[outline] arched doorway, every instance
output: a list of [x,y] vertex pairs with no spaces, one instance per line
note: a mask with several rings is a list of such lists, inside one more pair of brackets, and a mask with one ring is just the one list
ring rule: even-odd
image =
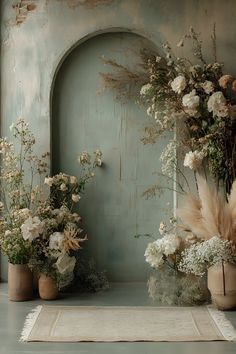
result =
[[71,174],[78,175],[79,168],[76,157],[84,150],[93,151],[98,148],[102,150],[105,163],[103,168],[97,172],[95,181],[87,186],[85,197],[80,200],[80,212],[89,240],[84,247],[84,251],[96,260],[99,268],[107,270],[110,281],[144,281],[147,277],[148,268],[145,263],[144,254],[147,238],[135,239],[135,234],[152,233],[157,233],[159,223],[162,219],[167,200],[157,198],[146,201],[142,196],[143,191],[156,182],[157,177],[153,175],[154,171],[160,170],[159,156],[165,142],[152,146],[144,147],[140,140],[147,120],[145,110],[141,110],[133,100],[123,103],[117,100],[114,92],[104,91],[101,95],[102,83],[99,73],[106,70],[101,60],[102,56],[114,59],[131,67],[140,61],[138,57],[139,49],[151,45],[147,40],[137,35],[129,33],[105,33],[88,40],[74,49],[62,64],[55,80],[52,102],[52,173],[62,171]]

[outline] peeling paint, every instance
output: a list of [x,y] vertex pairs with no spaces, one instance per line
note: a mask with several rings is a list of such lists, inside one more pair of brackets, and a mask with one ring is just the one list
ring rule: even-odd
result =
[[[89,9],[91,9],[95,8],[99,6],[104,6],[109,5],[115,0],[62,0],[65,1],[67,3],[70,8],[75,8],[79,6],[83,6]],[[59,1],[61,0],[56,0]]]
[[36,0],[30,0],[32,1],[26,0],[23,0],[19,1],[15,4],[12,5],[12,7],[15,11],[16,13],[15,24],[17,25],[21,25],[26,19],[28,15],[28,13],[35,10],[37,6],[36,4]]

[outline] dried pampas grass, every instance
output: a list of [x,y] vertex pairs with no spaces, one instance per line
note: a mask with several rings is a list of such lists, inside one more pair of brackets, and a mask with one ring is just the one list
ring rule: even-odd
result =
[[200,239],[208,239],[216,235],[218,235],[227,240],[230,240],[236,243],[236,181],[232,184],[231,192],[228,198],[228,202],[224,200],[221,194],[217,191],[216,187],[210,187],[207,182],[203,177],[199,176],[197,177],[198,187],[198,198],[191,194],[188,194],[185,200],[185,205],[181,208],[177,210],[177,215],[182,219],[186,231],[190,231]]

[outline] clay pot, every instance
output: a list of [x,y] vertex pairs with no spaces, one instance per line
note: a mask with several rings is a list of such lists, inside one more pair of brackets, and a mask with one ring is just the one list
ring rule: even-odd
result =
[[223,263],[218,265],[210,267],[208,270],[208,288],[211,293],[212,301],[218,309],[223,310],[228,310],[236,307],[236,265],[229,263]]
[[33,280],[32,273],[29,268],[27,264],[13,264],[9,263],[8,266],[8,294],[9,300],[14,301],[25,301],[30,300],[32,299],[33,289]]
[[53,300],[57,298],[58,296],[58,288],[55,280],[43,274],[40,274],[39,281],[39,295],[41,299],[46,300]]

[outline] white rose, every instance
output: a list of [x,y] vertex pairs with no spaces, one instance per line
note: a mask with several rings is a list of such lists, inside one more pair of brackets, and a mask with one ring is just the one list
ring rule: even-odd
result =
[[72,198],[73,202],[78,203],[81,198],[79,194],[72,194]]
[[213,92],[214,90],[214,86],[212,82],[208,80],[204,81],[206,82],[202,82],[204,83],[201,85],[206,94],[209,94]]
[[183,106],[189,108],[187,109],[195,110],[199,105],[199,101],[200,99],[198,95],[196,95],[196,91],[195,89],[190,92],[190,93],[183,96],[182,100]]
[[51,177],[46,177],[44,181],[44,184],[46,184],[51,187],[53,184],[54,179]]
[[207,104],[209,113],[210,112],[213,112],[213,116],[226,117],[228,116],[228,109],[226,100],[222,92],[220,91],[217,92],[213,93],[210,97]]
[[44,222],[41,222],[39,218],[36,215],[34,218],[30,217],[22,224],[21,229],[22,235],[24,240],[32,241],[36,238],[40,236],[39,235],[43,233],[44,226]]
[[52,250],[60,250],[60,252],[63,248],[63,245],[64,237],[63,233],[59,232],[54,232],[54,233],[50,235],[49,240],[49,248]]
[[174,79],[171,83],[171,87],[173,91],[179,94],[185,89],[186,85],[186,80],[184,76],[180,75]]
[[66,253],[64,253],[58,257],[56,264],[57,270],[58,268],[59,273],[63,275],[72,273],[74,269],[76,263],[76,259],[73,255],[73,257],[71,257]]
[[193,151],[189,151],[185,156],[184,163],[183,163],[185,167],[188,167],[193,170],[196,170],[201,166],[203,158],[204,158],[204,153],[197,150]]

